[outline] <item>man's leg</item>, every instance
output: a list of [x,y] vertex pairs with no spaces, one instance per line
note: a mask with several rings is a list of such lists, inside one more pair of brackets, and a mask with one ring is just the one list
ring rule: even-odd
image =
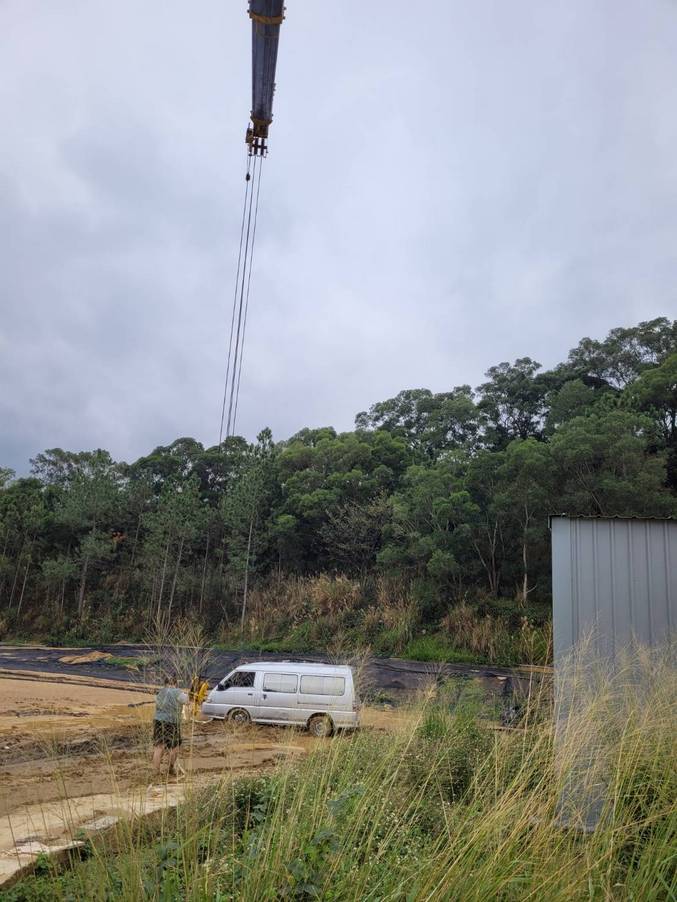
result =
[[169,750],[168,754],[169,772],[170,774],[175,775],[178,773],[176,764],[179,752],[179,745]]
[[[164,751],[164,745],[155,745],[153,752],[152,762],[153,770],[157,773],[159,773],[161,765],[162,756]],[[171,752],[170,754],[170,761],[171,759]]]

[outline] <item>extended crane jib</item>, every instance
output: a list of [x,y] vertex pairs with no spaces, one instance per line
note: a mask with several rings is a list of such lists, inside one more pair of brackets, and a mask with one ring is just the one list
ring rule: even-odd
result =
[[284,9],[283,0],[250,0],[248,13],[252,23],[252,96],[251,125],[247,128],[246,139],[250,154],[261,156],[266,154],[269,127],[272,121],[272,111],[280,26],[284,18]]

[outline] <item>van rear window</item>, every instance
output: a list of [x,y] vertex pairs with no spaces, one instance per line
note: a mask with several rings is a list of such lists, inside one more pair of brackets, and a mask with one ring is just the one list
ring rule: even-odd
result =
[[302,675],[300,683],[300,690],[301,694],[316,695],[342,696],[345,692],[345,678],[343,677],[312,675]]
[[295,674],[275,673],[264,673],[263,691],[272,692],[296,693],[297,689],[297,677]]

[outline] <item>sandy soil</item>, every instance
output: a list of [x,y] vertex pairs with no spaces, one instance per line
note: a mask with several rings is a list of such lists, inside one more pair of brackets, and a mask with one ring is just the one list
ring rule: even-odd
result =
[[105,683],[98,685],[83,685],[73,681],[59,682],[45,678],[2,678],[0,685],[2,696],[2,709],[0,713],[0,732],[17,725],[17,717],[34,729],[38,725],[58,723],[67,729],[69,718],[100,715],[104,713],[109,717],[129,713],[126,705],[152,700],[152,694],[125,687],[116,688]]
[[186,775],[177,782],[154,776],[149,767],[153,694],[144,691],[80,682],[75,679],[33,678],[0,678],[2,709],[0,716],[0,884],[13,876],[39,853],[67,848],[80,833],[103,828],[121,817],[145,814],[180,802],[188,788],[228,778],[233,774],[274,766],[277,762],[306,752],[317,740],[296,730],[253,726],[235,729],[220,722],[185,722],[181,761]]
[[[112,825],[120,818],[142,815],[178,804],[191,789],[252,772],[307,753],[319,741],[300,730],[254,725],[240,729],[221,722],[186,721],[183,728],[184,742],[180,759],[185,773],[178,781],[156,776],[150,769],[151,735],[154,695],[152,687],[85,676],[3,670],[0,675],[0,885],[12,880],[42,852],[52,853],[73,846],[86,834]],[[411,707],[384,709],[364,708],[362,716],[362,727],[387,731],[418,715]]]

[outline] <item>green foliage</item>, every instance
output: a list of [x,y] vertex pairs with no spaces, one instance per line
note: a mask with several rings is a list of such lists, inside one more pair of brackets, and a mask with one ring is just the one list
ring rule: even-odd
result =
[[673,490],[677,490],[677,353],[671,353],[657,366],[644,370],[638,379],[628,387],[625,394],[628,405],[639,410],[652,419],[660,436],[659,447],[666,448],[668,483]]
[[410,659],[427,662],[466,663],[470,663],[478,661],[478,655],[472,651],[456,648],[445,636],[437,634],[419,636],[411,640],[406,646],[402,656]]
[[559,390],[553,392],[549,397],[549,407],[546,424],[546,430],[549,435],[559,426],[577,416],[584,415],[592,409],[599,398],[605,395],[601,392],[596,390],[589,386],[581,379],[573,379],[564,383]]
[[547,382],[536,375],[542,365],[526,357],[515,361],[514,365],[504,362],[489,369],[486,374],[489,381],[478,387],[481,398],[478,406],[486,418],[487,424],[487,437],[491,446],[500,449],[513,439],[519,438],[524,439],[540,434],[545,410],[545,397],[547,389]]
[[[674,845],[677,834],[674,800],[677,787],[673,763],[675,723],[674,666],[653,656],[650,666],[653,680],[636,676],[647,663],[635,658],[612,679],[590,684],[590,673],[571,675],[580,684],[579,703],[556,732],[552,717],[537,717],[539,697],[529,698],[529,713],[520,730],[497,731],[480,689],[463,680],[431,687],[425,698],[400,712],[391,731],[365,729],[347,738],[337,736],[316,746],[307,758],[280,766],[263,776],[224,780],[207,787],[190,787],[188,798],[169,815],[119,831],[111,844],[95,839],[91,856],[62,873],[45,869],[0,894],[2,902],[158,899],[162,900],[311,899],[545,899],[561,902],[582,899],[671,899],[674,894]],[[590,833],[571,828],[564,817],[577,813],[566,791],[582,760],[589,761],[592,740],[606,791],[598,826]]]
[[355,420],[357,430],[385,430],[404,439],[415,452],[431,460],[435,460],[444,453],[459,448],[472,451],[478,441],[480,432],[480,420],[474,398],[474,393],[468,384],[454,388],[451,392],[434,394],[426,389],[404,390],[393,399],[373,405],[368,412],[358,413]]
[[570,352],[567,364],[563,368],[592,385],[623,389],[629,386],[642,374],[663,361],[674,352],[677,344],[677,321],[671,321],[665,317],[659,317],[653,320],[641,322],[636,327],[621,327],[612,329],[606,339],[599,341],[585,338]]
[[[410,388],[356,416],[356,430],[339,434],[332,428],[305,429],[277,444],[265,429],[253,444],[238,436],[210,448],[185,436],[129,464],[114,461],[105,450],[71,452],[55,447],[35,456],[32,477],[20,478],[0,467],[0,617],[3,634],[44,637],[72,642],[142,638],[150,627],[190,617],[224,640],[295,651],[329,647],[338,640],[354,648],[368,643],[378,653],[400,655],[406,650],[429,659],[509,661],[542,658],[547,648],[547,627],[533,621],[530,606],[548,603],[550,591],[549,513],[662,517],[674,513],[677,488],[677,322],[662,318],[612,330],[604,340],[583,339],[563,363],[546,372],[530,356],[492,366],[480,387],[459,386],[444,392]],[[517,616],[490,606],[515,599]],[[453,631],[448,618],[452,609],[461,610]],[[386,582],[399,586],[393,596],[381,591]]]
[[[431,781],[441,802],[455,802],[462,798],[470,789],[473,778],[488,756],[492,745],[491,730],[478,718],[479,702],[475,697],[455,699],[455,710],[450,710],[448,694],[442,692],[438,703],[430,707],[417,729],[419,742],[411,747],[407,764],[408,778],[414,791],[419,790],[422,785],[427,789]],[[435,761],[434,773],[430,767],[430,761]],[[430,820],[430,812],[425,812],[425,817]],[[427,829],[435,829],[430,823]]]
[[378,558],[383,566],[396,567],[403,572],[428,578],[442,591],[451,589],[460,570],[460,563],[468,552],[468,523],[476,514],[476,507],[464,485],[462,471],[457,460],[451,456],[429,466],[415,465],[409,468],[403,477],[400,491],[393,497],[393,518],[384,547]]
[[652,440],[652,424],[648,417],[616,407],[600,412],[594,411],[587,416],[574,418],[557,430],[550,443],[554,460],[559,470],[560,503],[562,510],[574,514],[661,516],[673,514],[675,508],[675,498],[665,487],[666,478],[665,457],[662,453],[647,454],[647,446]]

